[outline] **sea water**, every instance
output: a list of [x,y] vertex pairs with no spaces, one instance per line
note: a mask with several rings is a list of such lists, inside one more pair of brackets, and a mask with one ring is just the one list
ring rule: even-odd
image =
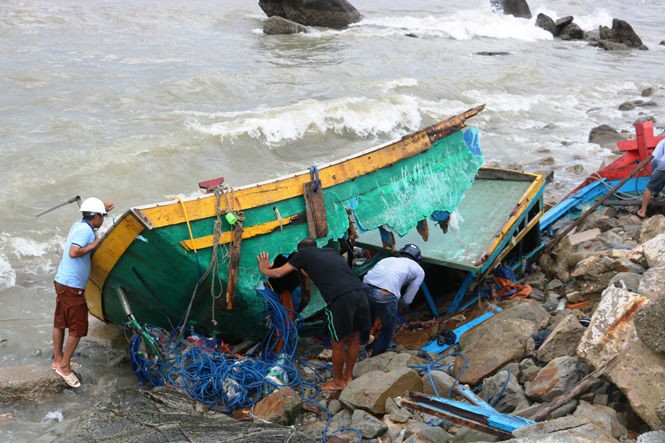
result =
[[[307,34],[266,36],[261,31],[265,16],[256,1],[86,0],[7,0],[0,4],[0,365],[49,365],[54,294],[52,281],[69,227],[78,217],[76,205],[66,205],[38,218],[34,216],[77,195],[115,201],[114,217],[131,207],[198,193],[197,182],[223,175],[229,186],[238,186],[319,165],[395,138],[482,103],[487,109],[468,123],[479,127],[486,163],[538,170],[542,161],[556,173],[546,198],[556,200],[611,157],[610,149],[588,142],[589,130],[604,123],[632,135],[634,121],[653,114],[657,133],[663,132],[665,95],[664,5],[654,0],[627,2],[529,1],[534,18],[527,20],[495,13],[489,0],[388,2],[384,0],[352,0],[365,19],[343,30],[312,30]],[[80,391],[69,391],[35,405],[0,405],[0,414],[11,408],[15,420],[0,427],[0,441],[26,441],[66,434],[68,424],[115,389],[137,383],[130,371],[107,364],[110,357],[89,338],[83,340],[78,358],[91,374]],[[630,23],[649,50],[603,51],[584,42],[558,40],[533,24],[539,11],[555,19],[570,15],[583,30],[595,30],[617,18]],[[652,99],[658,106],[619,111],[621,102]],[[654,97],[641,98],[641,90],[654,87]],[[489,57],[480,53],[506,53]]]

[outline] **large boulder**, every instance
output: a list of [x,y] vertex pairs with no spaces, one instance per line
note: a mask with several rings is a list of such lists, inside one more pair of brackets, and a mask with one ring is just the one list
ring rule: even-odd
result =
[[503,0],[503,10],[505,15],[512,15],[519,18],[525,18],[529,19],[532,18],[532,14],[526,0]]
[[611,286],[603,292],[602,298],[578,347],[577,354],[597,369],[616,356],[617,362],[605,371],[605,376],[620,389],[628,399],[633,409],[647,425],[653,429],[659,429],[664,425],[655,413],[665,397],[665,355],[655,352],[642,342],[637,334],[633,318],[636,312],[648,303],[650,299],[624,289]]
[[[604,26],[599,26],[599,46],[600,46],[607,50],[620,49],[637,48],[643,50],[647,50],[648,49],[643,43],[638,35],[636,34],[631,25],[624,21],[619,19],[613,19],[612,25],[611,29]],[[610,43],[605,45],[604,46],[603,42]]]
[[279,16],[272,16],[263,22],[263,30],[264,34],[271,35],[287,34],[306,33],[307,31],[307,27],[298,23],[292,21]]
[[337,29],[342,29],[353,23],[360,21],[362,16],[357,9],[345,0],[259,0],[259,5],[268,17],[279,16],[291,21],[307,26],[313,26]]
[[406,367],[402,367],[386,373],[379,371],[371,371],[353,380],[342,392],[339,399],[342,403],[348,405],[352,408],[359,408],[367,411],[373,414],[384,414],[386,399],[390,397],[394,398],[405,395],[408,391],[415,391],[422,392],[423,384],[416,371]]

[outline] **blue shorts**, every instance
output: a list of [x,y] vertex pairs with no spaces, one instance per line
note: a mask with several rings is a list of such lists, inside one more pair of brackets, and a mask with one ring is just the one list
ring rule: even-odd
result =
[[655,196],[661,192],[665,186],[665,170],[658,169],[653,171],[647,185],[647,189]]

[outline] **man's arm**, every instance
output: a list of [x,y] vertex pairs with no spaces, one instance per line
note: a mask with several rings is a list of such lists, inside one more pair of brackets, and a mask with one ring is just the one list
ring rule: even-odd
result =
[[272,269],[269,260],[269,254],[265,252],[260,252],[257,258],[260,272],[268,277],[276,278],[280,278],[296,270],[297,269],[288,263],[286,263],[280,267]]
[[403,295],[400,299],[401,304],[405,305],[409,305],[413,300],[419,289],[424,279],[425,275],[423,269],[419,267],[413,277],[408,284],[406,289]]
[[71,244],[69,251],[69,258],[76,258],[81,257],[87,254],[93,250],[98,244],[101,239],[97,238],[87,245],[83,247],[81,247],[75,244]]

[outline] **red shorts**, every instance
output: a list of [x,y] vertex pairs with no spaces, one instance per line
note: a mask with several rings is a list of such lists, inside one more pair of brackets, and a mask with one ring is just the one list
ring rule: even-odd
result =
[[54,283],[56,294],[56,305],[53,324],[53,327],[59,329],[69,329],[69,335],[76,337],[83,337],[87,335],[88,329],[88,310],[84,295],[84,290],[63,285],[55,281]]

